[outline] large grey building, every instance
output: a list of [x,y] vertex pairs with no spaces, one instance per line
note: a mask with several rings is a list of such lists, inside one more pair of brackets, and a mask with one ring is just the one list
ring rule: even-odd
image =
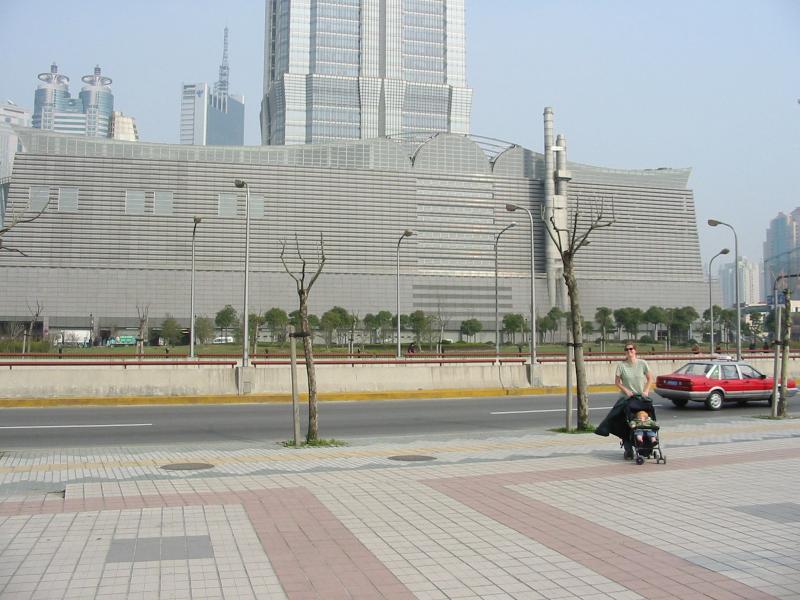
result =
[[[327,262],[311,296],[310,309],[318,315],[337,304],[361,316],[381,310],[395,312],[396,256],[400,234],[407,228],[417,232],[401,244],[401,313],[419,309],[442,316],[452,332],[467,318],[479,318],[490,331],[494,325],[494,241],[498,231],[517,217],[505,210],[506,202],[529,208],[535,216],[536,311],[543,315],[553,303],[566,306],[558,276],[558,264],[538,216],[547,203],[563,203],[570,215],[579,197],[584,204],[601,197],[613,203],[616,223],[595,233],[578,259],[583,308],[589,319],[597,306],[705,306],[707,298],[700,257],[693,196],[687,185],[689,169],[613,170],[566,161],[561,140],[559,161],[513,144],[484,146],[466,135],[436,134],[424,141],[383,138],[359,141],[275,147],[220,147],[172,145],[82,138],[29,129],[16,129],[20,147],[5,187],[6,217],[47,207],[39,219],[11,231],[2,241],[28,254],[0,253],[0,321],[27,319],[29,304],[43,303],[49,327],[87,326],[90,312],[101,329],[134,325],[138,306],[148,305],[154,323],[170,315],[188,324],[192,217],[201,216],[196,239],[196,314],[212,316],[227,303],[239,307],[242,301],[245,224],[243,191],[234,187],[234,178],[245,179],[250,189],[250,311],[257,312],[277,306],[289,311],[297,308],[296,288],[280,262],[281,243],[287,242],[287,254],[296,266],[295,237],[305,257],[314,262],[322,235]],[[526,217],[504,235],[498,247],[499,313],[529,313],[530,281],[529,229]],[[557,175],[570,175],[569,190],[558,185],[555,200],[548,200],[547,182]]]
[[263,94],[261,113],[262,145],[315,143],[341,139],[353,140],[422,132],[468,133],[472,93],[466,82],[464,0],[266,0],[266,13]]

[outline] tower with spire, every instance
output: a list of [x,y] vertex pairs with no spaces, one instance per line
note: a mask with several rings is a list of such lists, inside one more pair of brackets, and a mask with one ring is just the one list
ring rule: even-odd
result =
[[244,100],[242,96],[230,94],[229,81],[230,74],[229,61],[229,30],[225,26],[224,33],[222,62],[219,67],[218,79],[211,88],[207,83],[183,83],[182,95],[180,130],[180,143],[199,145],[242,145],[244,141]]

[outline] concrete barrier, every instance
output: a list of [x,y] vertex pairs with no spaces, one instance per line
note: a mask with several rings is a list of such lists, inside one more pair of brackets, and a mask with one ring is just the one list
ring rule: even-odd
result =
[[[155,397],[180,396],[225,396],[238,394],[237,376],[241,377],[240,369],[214,365],[128,365],[123,366],[16,366],[0,370],[0,398],[45,398],[150,396]],[[528,366],[523,364],[416,364],[410,362],[397,364],[317,364],[317,389],[321,394],[334,393],[405,392],[478,389],[496,392],[529,390]],[[247,382],[251,394],[291,394],[289,365],[248,366]],[[593,386],[613,384],[617,360],[586,361],[587,383]],[[565,363],[544,363],[537,366],[535,375],[540,387],[563,387],[565,383]],[[647,360],[656,375],[670,373],[688,360],[684,358]],[[768,376],[772,374],[772,360],[765,357],[747,361]],[[791,358],[789,374],[795,379],[800,371],[800,358]],[[307,391],[304,366],[298,367],[298,381],[301,393]]]

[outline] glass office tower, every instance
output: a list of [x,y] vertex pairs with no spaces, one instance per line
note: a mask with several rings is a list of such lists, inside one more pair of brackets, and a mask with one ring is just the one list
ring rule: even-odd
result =
[[112,82],[111,78],[102,75],[100,67],[95,67],[93,74],[83,76],[82,81],[86,84],[82,88],[78,98],[72,98],[69,91],[69,77],[58,72],[57,64],[53,63],[49,72],[39,74],[37,78],[41,81],[35,92],[32,126],[36,128],[93,137],[108,137],[111,117],[114,105],[114,98],[110,88]]
[[263,144],[311,143],[339,139],[357,139],[437,132],[468,133],[472,92],[466,85],[464,0],[266,0],[265,57],[261,125]]

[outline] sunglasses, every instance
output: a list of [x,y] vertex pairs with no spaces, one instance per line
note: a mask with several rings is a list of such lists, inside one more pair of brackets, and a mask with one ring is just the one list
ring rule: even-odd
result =
[[626,346],[625,351],[635,351],[636,349],[632,347],[627,347]]

